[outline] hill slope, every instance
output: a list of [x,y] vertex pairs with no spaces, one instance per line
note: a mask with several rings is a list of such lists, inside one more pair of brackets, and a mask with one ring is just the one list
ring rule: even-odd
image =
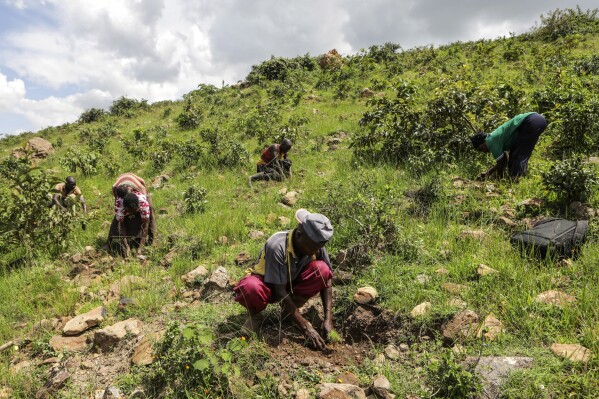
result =
[[[528,35],[406,50],[387,42],[346,58],[331,53],[320,57],[274,58],[254,67],[246,82],[229,88],[200,85],[180,102],[150,103],[124,98],[115,101],[109,111],[88,109],[77,122],[0,140],[3,157],[0,226],[0,344],[13,341],[0,352],[0,397],[31,398],[47,383],[56,398],[92,397],[99,390],[115,386],[128,395],[140,388],[150,397],[289,397],[304,388],[317,395],[319,382],[352,381],[367,388],[379,374],[387,378],[396,397],[466,397],[477,390],[477,378],[464,358],[481,365],[492,356],[527,357],[526,366],[503,380],[503,397],[593,397],[599,389],[598,252],[594,219],[586,243],[574,261],[528,259],[510,246],[508,237],[545,215],[581,218],[569,205],[572,200],[583,200],[589,214],[597,203],[593,158],[599,151],[599,57],[599,22],[595,11],[556,10]],[[336,233],[327,247],[335,259],[335,322],[342,339],[322,353],[305,348],[303,336],[271,306],[259,340],[235,339],[246,314],[229,292],[271,233],[293,227],[293,214],[300,206],[325,214],[332,220]],[[115,258],[101,250],[113,213],[112,183],[118,174],[130,171],[152,182],[151,195],[158,212],[158,240],[146,250],[147,260]],[[542,113],[550,123],[531,159],[529,175],[516,184],[505,180],[476,183],[474,176],[493,163],[490,156],[472,151],[468,138],[474,130],[490,131],[514,115],[528,110]],[[248,187],[247,178],[264,147],[285,137],[292,139],[293,177],[283,182],[260,182]],[[89,214],[66,214],[45,208],[47,189],[67,175],[75,175],[88,203]],[[66,319],[102,306],[107,314],[80,338],[75,351],[56,350]],[[8,155],[33,136],[50,140],[55,150],[34,169]],[[141,335],[131,329],[114,347],[105,346],[97,331],[131,318],[141,321]],[[579,344],[596,356],[585,362],[569,362],[550,351],[553,344]],[[158,342],[151,365],[132,367],[130,363],[142,335]],[[229,285],[207,284],[204,277],[183,281],[181,277],[202,264],[210,274],[222,266],[229,275]],[[446,327],[459,315],[471,317],[473,334],[448,338]],[[374,306],[357,306],[352,297],[361,286],[374,286],[379,295]],[[552,305],[537,301],[537,295],[552,290],[568,294]],[[282,195],[295,190],[299,199],[293,206],[281,206]],[[308,303],[305,314],[318,324],[318,303]],[[427,301],[425,315],[412,317],[413,308]],[[478,330],[491,315],[501,323],[500,334],[496,322]],[[478,273],[481,263],[497,272],[484,275]]]

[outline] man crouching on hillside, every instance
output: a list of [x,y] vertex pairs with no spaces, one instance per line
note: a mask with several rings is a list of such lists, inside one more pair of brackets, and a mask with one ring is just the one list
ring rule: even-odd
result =
[[[333,228],[328,218],[318,213],[311,213],[304,209],[299,209],[295,215],[298,225],[294,230],[277,232],[269,238],[261,251],[258,262],[235,287],[236,301],[248,309],[250,315],[242,327],[245,332],[256,332],[261,320],[260,313],[271,303],[280,302],[284,316],[290,315],[310,343],[318,349],[325,349],[325,341],[333,328],[332,315],[332,293],[331,280],[333,276],[331,264],[325,246],[333,234]],[[319,292],[324,310],[324,321],[321,335],[300,313],[299,308]]]

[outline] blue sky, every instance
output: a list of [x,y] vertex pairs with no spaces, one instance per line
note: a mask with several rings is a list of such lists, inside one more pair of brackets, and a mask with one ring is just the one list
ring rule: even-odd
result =
[[[559,0],[534,1],[492,0],[304,0],[300,2],[284,2],[276,0],[0,0],[0,135],[31,131],[75,121],[86,108],[108,108],[113,100],[123,96],[153,101],[176,100],[202,83],[220,85],[222,81],[229,85],[245,78],[252,65],[268,59],[271,55],[289,57],[306,54],[318,55],[334,48],[343,54],[351,54],[375,44],[394,42],[406,49],[415,46],[492,38],[528,31],[546,13],[557,8],[576,7],[572,2]],[[577,3],[585,10],[598,7],[597,1],[582,0]]]

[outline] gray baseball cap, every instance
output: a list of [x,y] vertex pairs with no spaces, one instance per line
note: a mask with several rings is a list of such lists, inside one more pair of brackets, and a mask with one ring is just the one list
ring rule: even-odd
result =
[[328,218],[322,214],[316,213],[311,213],[305,209],[298,209],[295,214],[295,217],[298,223],[302,224],[303,230],[312,241],[319,244],[328,242],[333,234],[333,228]]

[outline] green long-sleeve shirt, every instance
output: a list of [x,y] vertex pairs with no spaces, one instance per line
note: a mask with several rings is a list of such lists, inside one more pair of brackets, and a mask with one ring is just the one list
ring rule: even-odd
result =
[[527,113],[519,114],[500,126],[486,137],[485,142],[490,151],[497,161],[502,156],[504,151],[508,151],[512,149],[516,136],[516,131],[524,119],[535,112],[529,112]]

